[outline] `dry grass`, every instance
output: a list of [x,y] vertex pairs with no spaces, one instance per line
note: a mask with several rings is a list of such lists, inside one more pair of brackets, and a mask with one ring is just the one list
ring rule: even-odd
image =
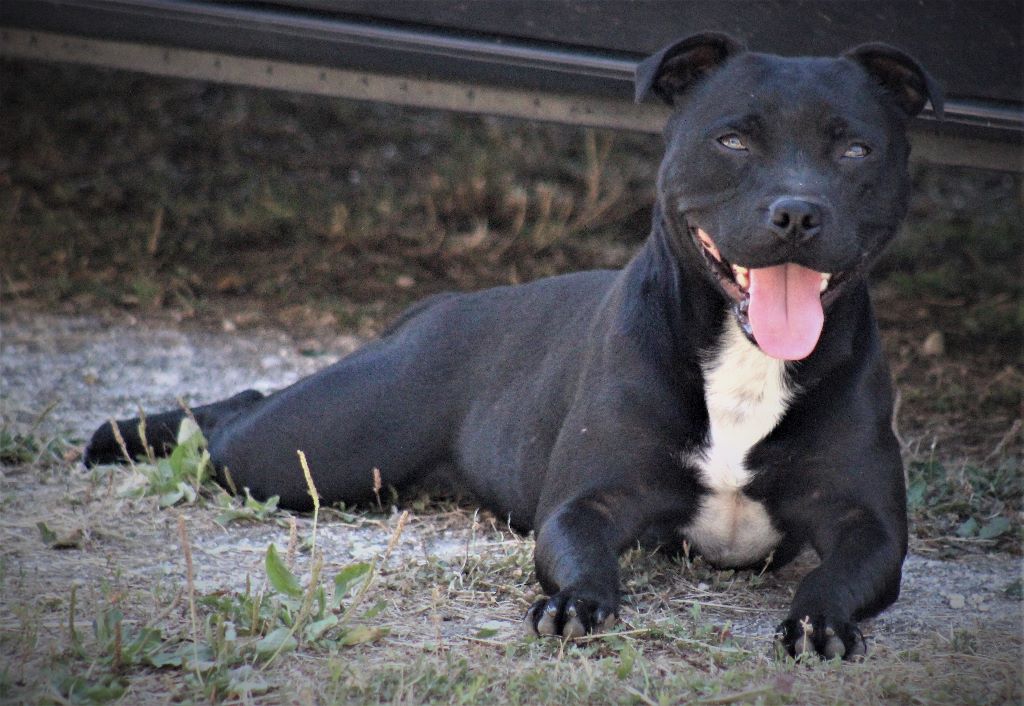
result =
[[[623,558],[626,596],[622,623],[614,632],[572,643],[525,639],[519,622],[536,589],[532,573],[532,540],[516,536],[487,514],[411,498],[414,514],[383,514],[321,508],[314,518],[275,513],[263,520],[217,524],[223,512],[212,489],[193,503],[160,510],[157,497],[124,492],[145,482],[144,472],[125,467],[82,474],[63,464],[7,467],[3,507],[3,607],[0,611],[0,696],[13,701],[158,703],[196,700],[272,703],[803,703],[1014,704],[1021,698],[1021,634],[1010,612],[1020,607],[992,588],[987,609],[966,609],[950,623],[940,617],[898,618],[868,630],[874,653],[864,664],[794,663],[773,657],[770,633],[807,561],[777,574],[715,571],[697,561],[670,560],[637,550]],[[377,568],[346,589],[332,611],[340,628],[311,634],[319,586],[331,606],[330,577],[368,560]],[[281,547],[297,587],[293,596],[275,590],[264,555],[272,542]],[[41,516],[59,533],[77,529],[83,538],[71,549],[57,549],[42,539],[35,525]],[[248,638],[242,612],[251,609],[259,594],[263,626]],[[283,609],[291,622],[274,622]]]

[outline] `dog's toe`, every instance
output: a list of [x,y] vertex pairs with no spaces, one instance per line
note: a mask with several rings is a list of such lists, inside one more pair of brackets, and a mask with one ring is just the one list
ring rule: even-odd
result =
[[579,617],[574,606],[571,606],[567,612],[567,619],[561,631],[561,637],[568,639],[573,639],[581,637],[587,634],[588,630],[584,626]]
[[601,632],[609,630],[616,624],[618,617],[615,611],[599,608],[594,615],[594,632]]
[[542,598],[534,602],[526,614],[524,620],[526,633],[531,636],[554,636],[569,640],[582,637],[590,633],[603,631],[613,626],[618,618],[615,607],[610,604],[604,605],[592,600],[576,597],[570,592],[561,592],[549,598]]
[[549,602],[540,610],[540,618],[536,625],[536,632],[540,635],[553,635],[558,633],[557,625],[558,609],[554,602]]
[[832,659],[837,657],[842,658],[846,655],[846,648],[841,638],[837,635],[833,627],[826,627],[826,641],[823,650],[823,656],[827,659]]
[[863,657],[867,652],[866,642],[861,632],[854,623],[821,616],[806,616],[800,619],[792,618],[785,621],[778,629],[776,639],[780,653],[789,655],[799,660],[814,656],[824,659],[839,659],[850,660]]

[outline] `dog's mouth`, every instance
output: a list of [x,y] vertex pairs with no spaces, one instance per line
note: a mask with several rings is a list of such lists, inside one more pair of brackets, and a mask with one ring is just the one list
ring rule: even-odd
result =
[[689,227],[690,234],[703,256],[710,271],[733,302],[733,312],[744,334],[767,355],[784,360],[799,360],[809,356],[816,346],[824,325],[824,309],[842,285],[844,273],[819,272],[791,262],[762,268],[749,268],[726,260],[711,237],[699,227]]

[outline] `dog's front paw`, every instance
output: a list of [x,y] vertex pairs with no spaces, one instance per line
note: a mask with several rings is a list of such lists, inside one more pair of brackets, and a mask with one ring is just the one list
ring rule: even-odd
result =
[[571,590],[557,592],[552,598],[544,597],[533,602],[524,619],[526,632],[533,636],[556,636],[568,639],[577,638],[593,632],[600,632],[608,629],[614,625],[619,616],[616,601],[590,598],[582,596]]
[[794,658],[815,654],[824,659],[832,659],[838,657],[848,660],[864,657],[867,651],[865,639],[854,622],[833,619],[822,615],[799,618],[789,618],[780,625],[776,634],[776,645]]

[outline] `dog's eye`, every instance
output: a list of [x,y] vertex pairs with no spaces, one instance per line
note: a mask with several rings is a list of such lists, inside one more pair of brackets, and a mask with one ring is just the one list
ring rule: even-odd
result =
[[844,158],[861,159],[865,157],[870,153],[870,149],[865,145],[861,143],[852,143],[843,154]]
[[734,133],[730,133],[718,138],[718,142],[730,150],[743,151],[747,150],[747,146],[741,137]]

